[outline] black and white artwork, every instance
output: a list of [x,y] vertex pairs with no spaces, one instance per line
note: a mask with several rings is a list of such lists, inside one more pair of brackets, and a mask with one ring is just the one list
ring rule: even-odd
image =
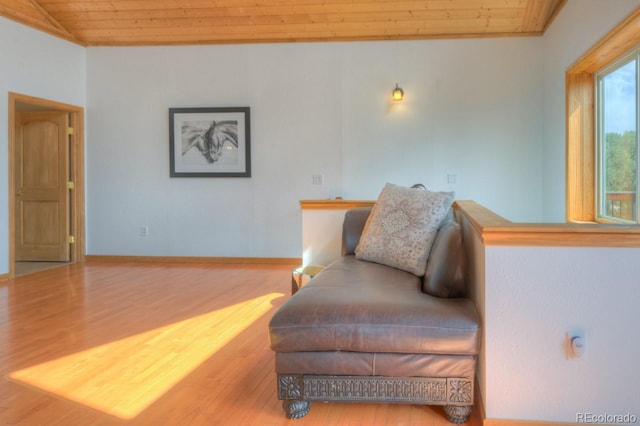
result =
[[250,107],[230,107],[228,108],[169,108],[170,132],[170,177],[250,177]]

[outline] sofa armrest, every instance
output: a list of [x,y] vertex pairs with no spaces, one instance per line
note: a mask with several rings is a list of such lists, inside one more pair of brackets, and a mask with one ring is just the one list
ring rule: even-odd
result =
[[466,296],[466,260],[462,229],[461,225],[453,219],[444,222],[441,226],[432,247],[423,279],[422,291],[430,295],[441,298],[457,298]]
[[355,254],[355,249],[358,244],[367,219],[371,211],[371,208],[366,207],[364,208],[359,208],[351,209],[346,212],[343,224],[342,241],[342,256]]

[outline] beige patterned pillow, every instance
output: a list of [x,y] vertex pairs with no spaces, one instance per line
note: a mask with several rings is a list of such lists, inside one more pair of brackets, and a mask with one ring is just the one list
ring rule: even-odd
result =
[[418,276],[424,276],[430,250],[438,231],[440,224],[447,214],[454,200],[454,192],[434,192],[426,190],[407,188],[387,183],[380,194],[365,225],[360,241],[355,252],[356,258],[382,264],[410,272]]

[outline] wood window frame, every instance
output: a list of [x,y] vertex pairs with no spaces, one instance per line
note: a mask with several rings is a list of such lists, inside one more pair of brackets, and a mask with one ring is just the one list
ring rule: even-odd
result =
[[595,107],[595,73],[620,58],[640,43],[640,9],[639,7],[566,70],[566,220],[572,222],[592,222],[596,220],[596,210],[597,188],[596,184]]

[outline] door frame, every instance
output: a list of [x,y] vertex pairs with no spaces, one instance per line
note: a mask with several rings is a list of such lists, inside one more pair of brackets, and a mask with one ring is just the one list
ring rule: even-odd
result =
[[70,124],[74,131],[70,136],[71,140],[70,149],[70,170],[73,177],[74,187],[70,192],[71,222],[71,227],[75,241],[70,247],[70,263],[83,262],[85,258],[85,191],[84,160],[84,108],[72,105],[16,93],[9,92],[8,119],[8,178],[9,186],[8,191],[9,221],[9,271],[8,278],[12,279],[15,275],[15,187],[15,136],[16,114],[22,106],[35,109],[66,112],[70,114]]

